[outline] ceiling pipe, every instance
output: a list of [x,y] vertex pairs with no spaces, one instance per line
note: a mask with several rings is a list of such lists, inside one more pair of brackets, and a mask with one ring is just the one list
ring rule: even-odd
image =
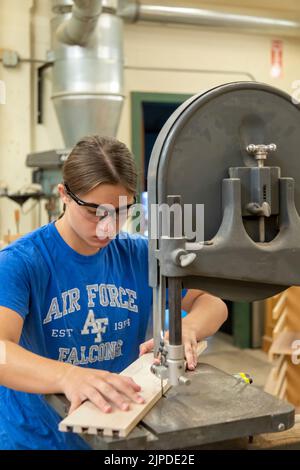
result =
[[61,24],[56,33],[57,35],[57,39],[62,42],[69,45],[78,45],[83,47],[87,45],[91,36],[95,32],[102,9],[102,0],[75,0],[72,9],[72,17],[62,24]]
[[250,30],[260,31],[265,34],[281,33],[283,35],[287,35],[300,36],[300,22],[287,19],[255,16],[244,14],[236,14],[223,11],[173,6],[166,6],[145,4],[141,4],[137,1],[123,1],[120,6],[119,13],[124,20],[131,22],[144,21],[165,23],[197,25],[214,27],[243,28]]

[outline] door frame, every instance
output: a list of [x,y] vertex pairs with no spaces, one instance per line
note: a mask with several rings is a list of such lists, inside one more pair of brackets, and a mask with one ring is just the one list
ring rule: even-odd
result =
[[143,110],[142,106],[144,102],[165,103],[174,103],[178,102],[178,106],[192,96],[192,94],[162,93],[156,92],[131,92],[131,146],[133,154],[135,158],[139,177],[138,186],[138,193],[142,192],[144,189],[144,143]]

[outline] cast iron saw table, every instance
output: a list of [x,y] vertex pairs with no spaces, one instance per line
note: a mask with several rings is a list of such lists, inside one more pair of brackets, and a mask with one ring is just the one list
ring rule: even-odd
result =
[[[294,408],[288,403],[281,401],[251,384],[246,384],[233,376],[205,363],[200,363],[195,371],[187,374],[192,376],[191,385],[172,388],[166,393],[150,411],[136,428],[125,438],[96,436],[80,434],[82,438],[95,450],[153,450],[190,449],[208,444],[266,433],[271,433],[283,431],[292,427],[294,423]],[[49,402],[63,418],[67,415],[69,404],[65,397],[60,395],[52,395],[47,398]]]

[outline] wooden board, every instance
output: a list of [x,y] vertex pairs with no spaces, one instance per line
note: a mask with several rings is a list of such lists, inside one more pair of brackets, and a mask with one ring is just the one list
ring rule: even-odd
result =
[[263,450],[274,449],[283,450],[287,449],[294,450],[299,450],[300,444],[300,428],[299,415],[295,414],[295,425],[290,429],[286,431],[282,432],[277,432],[255,436],[252,444],[248,444],[247,447],[248,450]]
[[278,396],[280,392],[282,389],[284,381],[285,381],[287,368],[287,363],[286,359],[284,355],[282,355],[279,360],[278,364],[274,367],[272,369],[268,377],[264,388],[265,392],[269,393],[273,395]]
[[[141,394],[145,400],[145,404],[139,404],[131,403],[129,411],[121,411],[117,407],[113,407],[113,411],[108,414],[101,411],[95,405],[88,400],[81,405],[70,415],[60,422],[59,426],[59,430],[63,432],[71,432],[108,436],[119,436],[126,437],[130,432],[143,418],[148,412],[162,396],[161,381],[149,370],[153,362],[153,352],[142,356],[138,359],[120,374],[131,377],[142,387]],[[197,352],[198,356],[207,348],[207,341],[198,343]],[[166,393],[170,386],[165,380],[163,383],[163,393]]]
[[286,307],[283,312],[279,318],[273,330],[273,338],[276,339],[280,333],[282,333],[286,328],[287,311]]
[[300,369],[298,365],[293,363],[295,353],[299,358],[297,344],[295,341],[300,340],[300,287],[291,287],[284,292],[270,299],[266,303],[266,320],[265,335],[263,339],[263,348],[268,354],[269,360],[274,366],[267,380],[265,390],[282,398],[285,398],[295,406],[300,407]]
[[295,331],[300,331],[300,287],[292,287],[286,292],[288,293],[287,298],[287,306],[288,312],[286,325],[288,330]]
[[[162,396],[161,385],[161,381],[150,371],[150,367],[153,362],[153,354],[151,353],[142,356],[119,375],[125,375],[134,379],[142,388],[141,394],[145,400],[145,404],[139,404],[131,403],[130,410],[126,411],[122,411],[113,406],[113,411],[107,414],[98,409],[93,403],[87,401],[59,424],[59,430],[64,432],[71,431],[79,433],[96,434],[107,436],[117,435],[126,437],[129,433]],[[164,393],[168,390],[169,386],[164,382]]]
[[274,306],[272,312],[272,316],[273,320],[277,321],[283,312],[286,306],[287,299],[286,295],[286,291],[279,296],[278,300]]
[[3,239],[6,244],[9,244],[17,240],[23,236],[25,235],[21,234],[6,234],[8,235],[4,235]]
[[296,351],[292,347],[295,340],[300,340],[300,332],[290,331],[285,330],[278,335],[274,341],[269,351],[269,360],[272,361],[274,360],[274,356],[279,355],[286,355],[290,356]]
[[270,336],[268,336],[264,335],[263,338],[262,346],[262,350],[266,353],[268,353],[272,344],[273,338]]
[[199,358],[203,351],[204,352],[207,348],[208,344],[207,341],[203,340],[203,341],[198,342],[197,347],[197,351],[196,349],[197,355],[198,360],[199,362]]

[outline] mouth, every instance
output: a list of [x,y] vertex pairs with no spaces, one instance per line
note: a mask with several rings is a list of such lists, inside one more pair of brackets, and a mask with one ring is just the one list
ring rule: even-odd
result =
[[93,240],[97,241],[98,243],[103,244],[108,242],[112,239],[111,238],[107,237],[100,238],[96,236],[93,236]]

